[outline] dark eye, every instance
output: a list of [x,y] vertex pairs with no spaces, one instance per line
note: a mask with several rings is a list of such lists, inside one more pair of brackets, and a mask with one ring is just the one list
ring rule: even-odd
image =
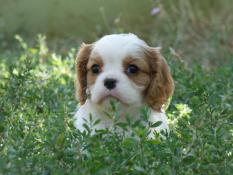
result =
[[134,74],[138,72],[139,70],[139,68],[135,65],[129,65],[127,69],[127,73],[130,74]]
[[94,64],[94,66],[93,64],[91,68],[92,72],[92,73],[97,74],[100,72],[100,68],[98,64]]

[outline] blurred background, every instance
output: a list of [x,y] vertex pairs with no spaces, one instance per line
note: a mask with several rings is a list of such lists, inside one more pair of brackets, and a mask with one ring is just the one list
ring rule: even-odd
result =
[[231,59],[233,51],[233,0],[175,0],[91,0],[6,0],[0,0],[0,42],[1,52],[14,47],[16,42],[15,35],[18,34],[28,42],[32,42],[40,34],[46,36],[46,41],[49,47],[64,52],[72,47],[78,48],[81,42],[92,42],[104,35],[114,33],[126,33],[130,32],[136,34],[150,44],[154,46],[161,46],[174,54],[178,59],[182,59],[190,65],[193,61],[198,62],[204,67],[211,68],[226,62]]

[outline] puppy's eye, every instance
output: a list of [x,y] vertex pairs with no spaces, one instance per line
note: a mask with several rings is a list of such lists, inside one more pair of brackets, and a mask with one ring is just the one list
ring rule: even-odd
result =
[[92,65],[91,69],[92,73],[97,74],[100,72],[100,68],[98,64],[93,64],[95,65]]
[[129,65],[126,71],[128,74],[134,74],[138,72],[139,70],[139,69],[136,65],[130,64],[132,65]]

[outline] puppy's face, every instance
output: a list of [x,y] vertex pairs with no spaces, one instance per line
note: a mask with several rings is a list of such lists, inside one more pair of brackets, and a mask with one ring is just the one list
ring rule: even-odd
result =
[[77,59],[77,80],[78,96],[81,104],[85,103],[88,96],[92,102],[101,105],[110,99],[113,98],[125,105],[131,105],[138,106],[144,104],[146,104],[155,110],[160,111],[161,107],[172,93],[173,89],[173,82],[167,65],[165,61],[159,53],[157,49],[149,47],[146,43],[132,34],[127,34],[125,35],[109,35],[90,45],[83,45],[80,50]]
[[87,87],[90,92],[90,99],[94,102],[100,104],[104,102],[110,98],[114,98],[127,105],[141,105],[143,97],[143,92],[147,86],[150,80],[149,73],[149,68],[148,64],[145,59],[142,59],[143,55],[140,55],[140,53],[136,53],[136,48],[131,51],[131,45],[122,47],[118,46],[111,46],[111,43],[106,43],[106,41],[102,43],[96,43],[96,45],[93,49],[87,64]]

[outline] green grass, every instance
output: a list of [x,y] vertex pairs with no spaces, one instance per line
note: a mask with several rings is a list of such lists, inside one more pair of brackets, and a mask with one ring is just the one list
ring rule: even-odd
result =
[[[126,138],[113,131],[102,131],[93,136],[79,133],[74,127],[72,117],[77,104],[74,98],[74,59],[76,50],[71,48],[68,54],[59,55],[47,49],[44,39],[41,35],[34,47],[30,47],[19,37],[21,49],[13,53],[5,52],[0,56],[0,65],[1,69],[0,84],[0,174],[110,174],[229,174],[233,172],[232,146],[233,142],[233,132],[232,128],[233,120],[233,63],[219,67],[210,72],[202,69],[200,65],[194,65],[190,68],[180,60],[174,57],[168,49],[164,49],[164,54],[167,59],[172,70],[176,86],[176,90],[167,113],[169,118],[171,130],[170,136],[165,140],[158,138],[151,140],[146,139],[147,128],[140,127],[140,120],[135,123],[131,121],[127,126],[133,130],[134,135]],[[146,111],[142,111],[142,120],[147,117]],[[115,127],[126,127],[119,124]]]
[[26,43],[19,35],[13,42],[8,40],[0,43],[0,174],[23,174],[41,174],[45,175],[62,174],[86,175],[91,174],[101,175],[108,174],[162,174],[183,174],[187,175],[202,174],[219,175],[233,175],[233,60],[232,40],[233,20],[231,13],[232,9],[232,0],[210,0],[200,1],[180,0],[174,1],[173,0],[151,2],[151,6],[161,7],[161,13],[148,19],[148,15],[140,16],[145,25],[138,25],[137,21],[129,21],[122,17],[117,25],[110,25],[114,22],[103,15],[106,19],[105,23],[109,26],[108,31],[101,27],[101,33],[93,31],[96,39],[103,34],[118,32],[134,32],[140,36],[152,45],[162,45],[164,49],[162,51],[171,68],[176,87],[175,92],[167,112],[171,130],[170,135],[164,140],[158,137],[153,140],[147,140],[146,135],[148,128],[141,127],[140,122],[147,119],[147,110],[142,110],[142,119],[136,122],[130,121],[125,125],[116,122],[115,127],[131,128],[133,135],[128,137],[123,137],[124,133],[119,134],[114,131],[104,130],[91,137],[89,133],[80,134],[74,127],[72,118],[77,105],[75,98],[74,79],[74,60],[79,43],[77,38],[52,40],[50,39],[46,42],[44,35],[38,35],[37,39],[29,38]]

